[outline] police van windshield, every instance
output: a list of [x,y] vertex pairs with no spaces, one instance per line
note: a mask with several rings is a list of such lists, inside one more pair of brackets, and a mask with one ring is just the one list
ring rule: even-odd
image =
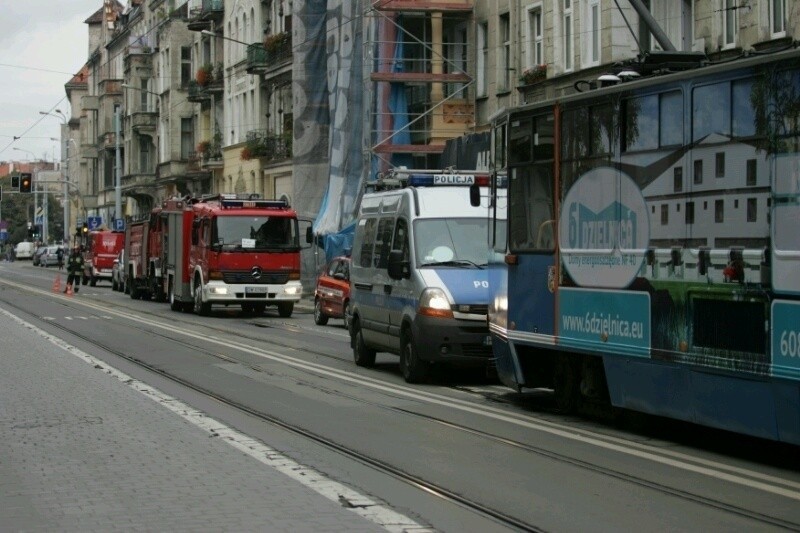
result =
[[414,231],[415,248],[417,252],[417,263],[419,267],[434,266],[470,268],[482,268],[486,266],[488,259],[487,236],[488,220],[484,218],[459,218],[455,219],[421,219],[414,222]]
[[293,218],[261,216],[225,216],[216,218],[212,230],[212,246],[217,246],[226,251],[275,250],[291,250],[299,248],[297,221]]

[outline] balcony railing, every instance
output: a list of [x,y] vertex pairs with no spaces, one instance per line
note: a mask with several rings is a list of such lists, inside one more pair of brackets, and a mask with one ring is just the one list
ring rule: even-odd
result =
[[131,114],[131,128],[138,131],[151,131],[155,129],[157,124],[157,114],[153,111],[136,111]]
[[99,82],[99,90],[100,96],[120,95],[122,92],[122,80],[118,79],[104,79]]
[[246,136],[246,143],[244,148],[242,157],[245,159],[253,159],[257,158],[266,161],[278,161],[288,159],[292,157],[292,136],[290,132],[278,135],[269,133],[265,130],[250,130]]
[[224,15],[224,0],[203,0],[201,5],[188,12],[186,19],[188,29],[194,31],[201,31],[205,29],[209,29],[211,21],[218,21],[222,19]]
[[204,88],[194,80],[190,80],[187,86],[188,92],[187,96],[187,100],[191,102],[203,102],[209,100],[210,96]]

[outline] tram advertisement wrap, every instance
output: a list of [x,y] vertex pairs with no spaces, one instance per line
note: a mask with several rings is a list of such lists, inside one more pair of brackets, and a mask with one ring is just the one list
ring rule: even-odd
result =
[[608,349],[608,345],[613,345],[616,352],[645,357],[650,357],[651,336],[650,329],[650,298],[648,293],[627,291],[595,290],[572,288],[560,288],[559,293],[559,343],[569,347],[598,350]]
[[593,286],[605,288],[626,288],[640,272],[648,245],[650,229],[646,203],[640,190],[630,177],[615,168],[601,167],[587,172],[571,187],[564,200],[559,223],[560,246],[565,268],[574,281],[580,286]]
[[796,379],[800,379],[800,302],[773,301],[772,306],[771,350],[772,354],[772,371],[773,375]]

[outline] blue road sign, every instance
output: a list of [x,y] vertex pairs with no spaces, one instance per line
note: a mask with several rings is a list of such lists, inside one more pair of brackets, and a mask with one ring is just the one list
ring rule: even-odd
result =
[[100,216],[88,216],[87,219],[87,224],[89,229],[91,230],[95,230],[99,228],[102,224],[102,217]]
[[115,219],[114,222],[114,229],[117,231],[124,231],[125,229],[125,223],[124,219]]

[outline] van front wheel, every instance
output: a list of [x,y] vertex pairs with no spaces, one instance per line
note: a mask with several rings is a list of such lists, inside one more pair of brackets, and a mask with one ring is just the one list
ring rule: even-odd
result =
[[400,359],[400,367],[403,378],[408,383],[421,383],[427,380],[429,371],[430,364],[420,359],[412,336],[410,332],[403,335],[402,340]]
[[369,368],[374,367],[376,356],[376,351],[367,347],[364,341],[362,332],[358,321],[353,322],[353,347],[354,361],[357,366]]

